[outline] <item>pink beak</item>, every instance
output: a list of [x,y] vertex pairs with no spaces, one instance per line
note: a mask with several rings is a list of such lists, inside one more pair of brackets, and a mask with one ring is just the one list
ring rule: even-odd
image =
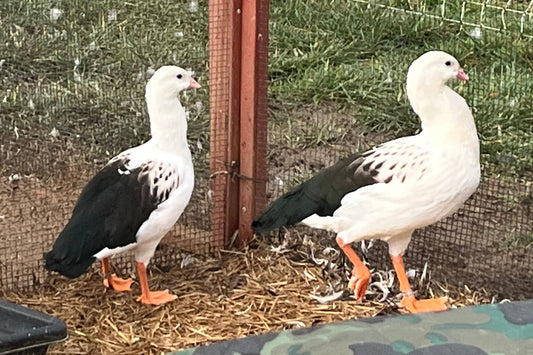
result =
[[464,72],[462,68],[459,68],[458,74],[457,74],[456,78],[460,79],[461,80],[468,81],[469,79],[468,75]]
[[192,77],[190,80],[190,83],[189,87],[192,88],[196,89],[201,88],[200,84],[198,84]]

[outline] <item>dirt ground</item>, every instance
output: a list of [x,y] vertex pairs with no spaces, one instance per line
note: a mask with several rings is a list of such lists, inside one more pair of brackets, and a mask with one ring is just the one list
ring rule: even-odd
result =
[[[153,289],[168,288],[179,297],[174,303],[158,307],[143,306],[134,301],[140,290],[136,282],[131,293],[122,294],[104,289],[97,265],[79,279],[70,280],[44,272],[41,253],[47,251],[69,216],[80,189],[103,161],[86,162],[91,152],[80,153],[72,143],[52,141],[19,143],[12,146],[2,145],[0,152],[5,163],[0,171],[0,297],[55,315],[67,322],[70,339],[51,348],[49,352],[60,354],[158,354],[216,341],[272,331],[355,318],[403,312],[396,307],[397,287],[384,244],[379,242],[362,255],[374,273],[366,302],[357,303],[346,289],[349,266],[340,254],[332,236],[303,228],[292,229],[278,240],[275,235],[257,240],[244,251],[226,250],[210,257],[201,256],[214,250],[210,235],[209,171],[199,169],[194,196],[178,226],[162,241],[150,268],[152,275],[149,281]],[[497,301],[506,298],[516,299],[533,298],[533,281],[530,264],[533,257],[529,240],[533,238],[533,198],[527,185],[503,183],[497,178],[486,178],[478,191],[460,212],[442,222],[417,232],[406,255],[406,264],[414,276],[412,282],[420,297],[447,296],[449,305],[453,307]],[[367,134],[356,128],[352,118],[328,108],[297,107],[277,113],[270,132],[268,197],[272,198],[313,172],[333,163],[342,155],[369,147],[387,139],[381,135]],[[132,256],[128,254],[117,259],[117,269],[135,278]],[[289,131],[283,122],[293,120]]]
[[[152,289],[168,288],[179,298],[170,304],[157,307],[142,305],[134,301],[140,292],[137,282],[130,293],[119,293],[103,288],[100,272],[89,273],[74,282],[58,276],[48,276],[42,285],[31,292],[0,292],[2,298],[51,314],[66,321],[69,337],[65,342],[50,347],[49,354],[159,354],[218,341],[285,329],[304,327],[341,320],[405,312],[396,307],[397,286],[391,282],[392,273],[374,270],[371,285],[365,302],[355,301],[346,289],[348,269],[332,264],[318,266],[327,256],[327,249],[320,250],[309,238],[302,244],[300,236],[292,235],[274,250],[268,240],[256,241],[245,251],[223,251],[215,258],[188,257],[188,265],[183,267],[177,265],[165,271],[153,268],[149,280]],[[427,297],[431,294],[448,297],[448,306],[455,307],[494,301],[488,292],[481,290],[471,290],[466,287],[456,288],[430,281],[415,278],[412,282],[420,290],[419,297]],[[384,290],[391,293],[384,297]]]
[[[1,210],[9,219],[0,238],[2,288],[0,297],[59,317],[67,323],[70,339],[49,349],[51,354],[159,354],[217,341],[341,320],[404,312],[397,307],[398,291],[384,245],[378,242],[364,256],[373,272],[373,277],[365,303],[356,302],[346,288],[351,265],[339,254],[332,236],[300,227],[287,232],[280,239],[275,235],[254,241],[245,251],[226,250],[212,257],[197,255],[209,250],[209,231],[197,228],[198,216],[208,215],[208,211],[189,210],[185,219],[189,224],[175,228],[174,237],[165,237],[151,266],[150,286],[154,289],[168,288],[179,297],[174,303],[158,307],[140,305],[135,300],[140,291],[136,282],[131,293],[117,293],[103,287],[98,264],[79,279],[71,280],[44,272],[41,259],[42,252],[50,245],[68,214],[76,196],[73,186],[51,189],[35,178],[25,178],[17,182],[11,207]],[[441,224],[423,230],[414,238],[406,258],[406,264],[414,275],[412,282],[420,297],[446,296],[451,307],[493,302],[512,295],[514,299],[531,297],[531,282],[529,264],[530,254],[502,254],[494,233],[486,233],[501,225],[509,224],[509,217],[516,215],[516,206],[506,213],[490,205],[497,203],[488,188],[478,195],[486,202],[484,210],[476,209],[478,196],[464,211]],[[119,258],[118,269],[125,275],[135,278],[132,254]],[[482,240],[461,239],[456,233],[468,234],[477,231],[487,237]],[[36,285],[32,288],[20,287],[14,292],[10,279],[19,285]],[[434,236],[456,236],[452,242]],[[24,183],[37,188],[27,192]],[[195,255],[180,249],[195,250]],[[425,262],[430,272],[424,273]],[[35,246],[31,248],[20,247],[29,244]],[[488,218],[479,220],[480,214]]]
[[[436,224],[415,232],[408,250],[407,265],[422,270],[426,264],[439,275],[440,280],[456,285],[461,283],[477,287],[490,287],[491,291],[503,298],[524,299],[533,297],[533,279],[530,266],[533,261],[533,194],[530,181],[507,181],[504,177],[492,176],[484,171],[481,183],[476,192],[456,214]],[[340,157],[355,151],[361,151],[395,137],[365,132],[358,126],[355,118],[326,106],[318,110],[312,106],[303,106],[280,113],[271,121],[269,155],[269,179],[266,192],[269,198],[279,196],[288,185],[292,186],[316,171],[333,164]],[[375,250],[367,255],[368,261],[382,270],[390,265],[385,246],[376,244]],[[287,129],[285,121],[291,121]]]

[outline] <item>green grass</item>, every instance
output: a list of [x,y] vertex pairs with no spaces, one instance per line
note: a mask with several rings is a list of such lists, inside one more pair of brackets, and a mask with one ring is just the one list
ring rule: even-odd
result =
[[[463,7],[461,1],[446,1],[443,19],[431,17],[443,15],[442,0],[421,1],[373,0],[368,2],[332,0],[313,1],[293,0],[271,0],[271,11],[269,71],[270,83],[269,92],[274,121],[281,106],[297,107],[302,104],[332,105],[355,119],[346,125],[356,125],[365,131],[393,136],[415,133],[419,122],[411,111],[405,95],[405,73],[410,62],[427,49],[441,49],[454,53],[473,80],[466,85],[452,84],[467,100],[473,109],[481,138],[483,164],[492,171],[514,177],[529,176],[533,162],[533,22],[528,19],[521,26],[519,9],[527,3],[517,3],[502,15],[502,8],[474,4]],[[170,62],[193,68],[203,88],[183,98],[184,105],[191,110],[190,132],[197,159],[205,159],[209,140],[207,1],[200,1],[199,12],[189,12],[189,0],[157,0],[150,2],[125,2],[116,0],[70,1],[29,0],[25,1],[5,0],[0,3],[0,61],[0,119],[2,143],[18,138],[18,142],[34,139],[49,140],[51,128],[56,128],[64,141],[74,142],[98,156],[105,152],[110,155],[149,137],[143,95],[148,70]],[[326,144],[339,128],[332,126],[312,126],[301,140],[307,144]],[[463,14],[463,21],[474,23],[480,19],[481,10],[483,25],[502,30],[484,30],[480,40],[469,35],[474,27],[450,22]],[[400,7],[410,4],[412,11],[422,11],[432,16],[423,16],[384,8],[379,4]],[[61,9],[61,16],[55,21],[50,18],[51,8]],[[116,10],[116,20],[109,19],[109,10]]]
[[518,233],[511,233],[504,236],[501,241],[500,246],[503,250],[510,251],[520,248],[523,249],[529,249],[533,248],[533,233],[523,232]]
[[[0,2],[0,60],[4,61],[0,68],[1,142],[16,141],[22,145],[31,140],[49,141],[52,128],[59,130],[61,143],[70,142],[90,152],[92,156],[102,158],[102,154],[111,155],[148,138],[148,125],[144,97],[144,89],[150,69],[172,63],[195,70],[197,80],[203,85],[202,89],[183,95],[182,102],[190,111],[189,131],[192,137],[192,146],[203,159],[208,148],[209,116],[208,112],[207,33],[207,8],[196,12],[188,11],[188,1],[159,0],[155,2],[127,2],[112,0],[82,1],[59,1],[33,0],[22,2],[10,0]],[[51,17],[51,9],[59,9],[62,13],[55,21]],[[198,100],[203,105],[195,105]],[[111,17],[116,13],[116,20]]]
[[[404,84],[406,71],[410,62],[426,50],[437,49],[448,51],[457,57],[472,78],[467,85],[452,83],[453,87],[467,99],[474,113],[481,138],[483,164],[494,171],[515,177],[530,173],[533,160],[533,39],[519,34],[515,12],[506,17],[506,30],[498,32],[484,29],[482,39],[475,39],[469,34],[474,28],[436,19],[367,5],[360,2],[332,1],[289,1],[274,1],[271,5],[271,54],[270,58],[271,98],[281,105],[285,101],[298,101],[320,105],[333,102],[341,109],[355,117],[353,124],[361,125],[373,132],[395,136],[414,133],[418,128],[418,121],[411,111],[407,101]],[[413,10],[440,15],[442,1],[419,1]],[[483,20],[484,26],[502,28],[501,11],[488,9]],[[459,19],[461,2],[447,2],[446,17]],[[465,8],[464,20],[472,22],[479,18],[479,9],[472,5]],[[404,7],[405,1],[373,1]],[[524,33],[533,35],[533,23],[527,21]]]

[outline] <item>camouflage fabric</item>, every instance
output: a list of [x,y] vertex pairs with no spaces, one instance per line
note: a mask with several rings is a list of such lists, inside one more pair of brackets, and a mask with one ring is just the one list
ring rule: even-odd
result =
[[533,300],[526,301],[468,307],[436,313],[428,313],[416,315],[382,316],[366,319],[361,319],[261,335],[210,344],[210,345],[182,351],[174,354],[184,355],[225,354],[231,355],[272,354],[283,354],[306,355],[326,354],[397,355],[403,354],[416,355],[476,355],[487,354],[526,355],[533,354]]

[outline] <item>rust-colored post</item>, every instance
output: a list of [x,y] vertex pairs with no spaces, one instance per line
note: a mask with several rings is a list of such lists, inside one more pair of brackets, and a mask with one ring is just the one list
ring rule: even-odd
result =
[[263,207],[266,201],[266,174],[267,114],[268,30],[269,0],[243,0],[242,5],[241,79],[240,134],[240,161],[239,218],[239,239],[241,246],[246,244],[253,236],[251,225],[253,218]]

